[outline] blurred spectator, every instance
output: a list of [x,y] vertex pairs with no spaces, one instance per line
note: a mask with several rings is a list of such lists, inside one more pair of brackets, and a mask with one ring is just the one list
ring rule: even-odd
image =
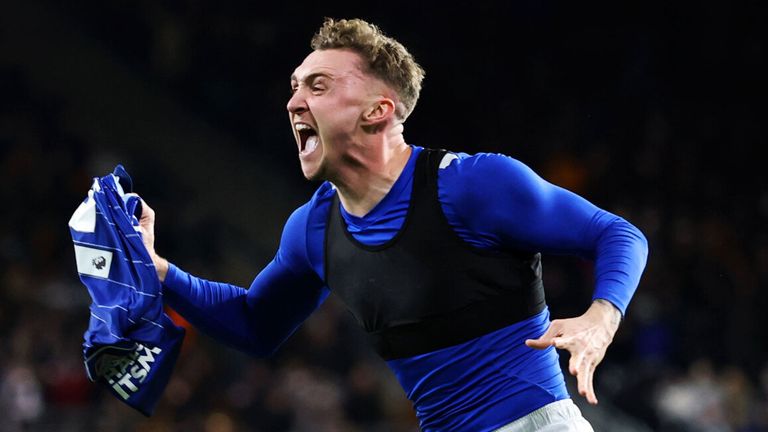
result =
[[3,431],[23,431],[40,419],[43,414],[44,408],[42,386],[32,369],[23,364],[6,365],[4,373],[0,380],[0,406],[6,414],[2,425]]

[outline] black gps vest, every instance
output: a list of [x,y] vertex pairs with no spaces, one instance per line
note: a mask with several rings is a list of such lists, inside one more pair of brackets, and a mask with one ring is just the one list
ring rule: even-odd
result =
[[338,194],[333,197],[327,225],[325,251],[325,274],[328,287],[339,296],[369,337],[377,353],[386,360],[414,356],[461,343],[502,328],[532,316],[543,310],[545,303],[541,274],[540,254],[520,251],[485,251],[469,245],[456,234],[447,222],[438,199],[437,180],[439,164],[447,151],[424,149],[416,162],[410,204],[403,226],[392,239],[381,245],[370,246],[353,239],[340,212]]

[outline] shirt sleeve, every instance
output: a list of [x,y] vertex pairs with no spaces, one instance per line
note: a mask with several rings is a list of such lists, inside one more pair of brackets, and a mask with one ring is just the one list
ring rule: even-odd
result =
[[461,154],[439,173],[439,196],[447,219],[459,236],[474,246],[485,249],[525,249],[557,254],[573,254],[595,261],[595,287],[593,299],[601,298],[610,301],[624,314],[638,284],[647,259],[648,247],[644,235],[634,226],[622,218],[599,208],[582,197],[546,181],[521,162],[505,155],[480,153],[472,156]]
[[254,279],[249,289],[225,283],[206,280],[192,275],[171,264],[164,283],[164,297],[167,303],[191,323],[209,335],[240,350],[256,356],[266,356],[272,354],[327,297],[329,292],[310,264],[307,255],[307,223],[309,204],[294,211],[285,225],[279,248],[274,258]]

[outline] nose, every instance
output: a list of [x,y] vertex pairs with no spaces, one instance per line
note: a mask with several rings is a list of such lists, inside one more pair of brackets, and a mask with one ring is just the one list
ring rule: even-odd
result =
[[308,108],[301,89],[296,90],[289,100],[287,106],[287,110],[292,114],[300,114],[306,112]]

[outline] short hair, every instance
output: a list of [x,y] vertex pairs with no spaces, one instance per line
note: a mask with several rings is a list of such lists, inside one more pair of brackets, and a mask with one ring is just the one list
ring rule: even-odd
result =
[[397,107],[395,113],[398,118],[403,121],[411,114],[417,102],[421,89],[421,85],[425,72],[403,45],[394,39],[387,36],[376,26],[360,19],[348,19],[335,20],[331,18],[326,18],[322,26],[311,40],[312,50],[342,49],[349,49],[361,56],[366,72],[380,79],[393,88],[399,97],[402,105]]

